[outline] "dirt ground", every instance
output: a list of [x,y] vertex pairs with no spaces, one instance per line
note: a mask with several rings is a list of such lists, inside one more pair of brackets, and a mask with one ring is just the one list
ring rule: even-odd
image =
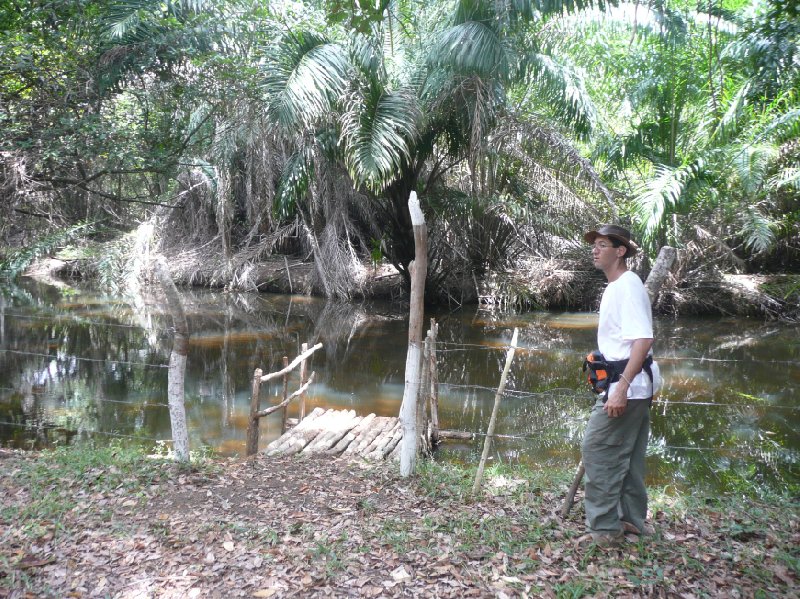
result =
[[39,503],[35,515],[26,510],[36,500],[19,480],[20,464],[37,458],[14,452],[0,461],[0,598],[45,597],[453,597],[788,597],[797,596],[800,522],[796,509],[780,518],[766,505],[746,514],[709,510],[689,516],[677,507],[661,505],[654,514],[657,536],[643,540],[629,534],[621,548],[601,548],[576,542],[583,532],[580,503],[564,521],[559,514],[566,489],[543,487],[538,481],[498,477],[487,479],[487,492],[475,500],[439,471],[401,480],[395,464],[372,465],[341,460],[258,457],[246,460],[220,460],[215,468],[193,469],[161,462],[153,472],[142,472],[135,485],[114,482],[115,468],[92,468],[78,480],[66,478],[47,491],[74,504],[66,513],[48,520],[46,506]]

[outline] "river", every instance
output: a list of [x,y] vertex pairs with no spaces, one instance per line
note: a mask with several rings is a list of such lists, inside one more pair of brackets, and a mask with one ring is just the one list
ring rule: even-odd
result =
[[[25,281],[0,286],[0,444],[31,449],[86,439],[152,443],[170,439],[166,369],[172,344],[171,320],[158,297],[124,298]],[[798,492],[800,443],[800,326],[732,318],[657,318],[655,354],[664,376],[664,387],[652,410],[652,434],[648,454],[649,484],[665,488],[737,492],[754,488],[761,492]],[[309,367],[317,374],[309,393],[308,410],[316,406],[354,409],[358,414],[397,415],[402,398],[407,340],[406,315],[402,307],[385,303],[343,304],[302,296],[191,291],[181,292],[191,331],[185,393],[191,450],[209,449],[224,455],[243,455],[252,375],[257,366],[267,372],[280,370],[282,356],[296,357],[302,343],[324,343]],[[485,432],[513,328],[519,328],[519,349],[512,365],[497,424],[498,439],[490,458],[495,462],[577,466],[580,441],[593,397],[582,380],[581,365],[584,354],[595,346],[596,314],[539,312],[509,313],[473,307],[429,313],[439,324],[438,350],[441,428],[480,433]],[[480,436],[473,442],[444,442],[435,459],[477,462],[483,444]],[[280,414],[273,414],[261,424],[262,448],[280,433]],[[277,402],[283,386],[276,383],[261,390],[264,404]]]

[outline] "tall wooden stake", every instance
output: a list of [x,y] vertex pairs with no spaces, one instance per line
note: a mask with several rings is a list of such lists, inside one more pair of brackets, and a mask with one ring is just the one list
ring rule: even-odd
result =
[[[282,402],[286,402],[288,395],[288,382],[289,374],[287,373],[283,375],[282,398]],[[283,409],[282,415],[281,434],[285,433],[287,429],[288,411],[288,404]],[[288,367],[289,361],[288,356],[284,356],[282,362],[284,370]]]
[[[301,362],[300,369],[300,383],[301,387],[305,384],[308,378],[308,371],[307,360],[305,359]],[[305,401],[306,397],[305,392],[300,396],[299,405],[299,410],[298,423],[305,418],[306,407]],[[308,350],[308,344],[304,342],[301,346],[301,355],[306,353]]]
[[427,274],[427,230],[416,192],[411,191],[408,203],[413,229],[415,244],[415,259],[409,266],[411,273],[411,285],[409,323],[409,341],[406,364],[404,393],[399,416],[403,432],[400,451],[400,474],[404,477],[410,476],[415,469],[417,450],[417,401],[420,383],[419,377],[422,352],[421,346],[424,310],[424,287]]
[[261,369],[257,368],[254,372],[252,384],[250,412],[247,431],[246,452],[246,456],[251,456],[256,454],[258,450],[259,438],[259,417],[257,416],[260,406],[260,392],[261,378],[263,373]]
[[481,458],[471,493],[476,494],[480,488],[481,483],[495,428],[497,415],[506,383],[508,373],[517,347],[518,329],[515,328],[512,336],[511,345],[507,353],[505,366],[501,376],[500,383],[495,397],[493,409],[488,427]]
[[435,447],[440,442],[439,435],[438,398],[438,370],[436,352],[436,345],[438,334],[438,323],[433,319],[431,319],[431,325],[429,337],[431,341],[430,354],[430,401],[431,423],[431,445]]

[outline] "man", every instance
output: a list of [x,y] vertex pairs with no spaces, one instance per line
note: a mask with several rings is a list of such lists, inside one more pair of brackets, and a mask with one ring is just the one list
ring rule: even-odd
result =
[[645,485],[645,453],[648,441],[650,422],[649,410],[658,373],[657,367],[652,361],[653,331],[651,305],[643,283],[636,274],[628,270],[626,260],[635,255],[638,249],[627,229],[613,225],[604,225],[585,234],[584,239],[592,245],[593,266],[603,271],[608,281],[600,306],[598,337],[598,349],[607,361],[620,361],[606,395],[599,395],[590,418],[582,446],[582,456],[585,469],[585,510],[589,535],[583,538],[600,545],[614,544],[622,539],[625,533],[641,534],[646,532],[647,496]]

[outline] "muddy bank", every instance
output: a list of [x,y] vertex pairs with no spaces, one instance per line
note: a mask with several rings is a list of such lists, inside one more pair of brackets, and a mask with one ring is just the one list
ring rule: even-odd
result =
[[[587,311],[597,311],[605,280],[588,260],[559,260],[530,259],[521,261],[514,270],[467,277],[456,289],[430,289],[425,292],[428,297],[439,297],[440,303],[461,304],[481,304],[513,309],[533,309]],[[800,321],[800,274],[732,274],[713,271],[699,274],[679,263],[668,276],[654,304],[655,314],[672,316],[701,315],[740,316],[770,320]],[[172,275],[178,285],[204,287],[257,292],[324,296],[314,262],[297,256],[275,256],[235,267],[225,266],[221,260],[183,254],[166,258]],[[364,265],[353,277],[357,282],[352,291],[351,299],[382,299],[401,302],[408,299],[402,276],[390,265]],[[74,279],[92,279],[92,266],[85,261],[46,259],[35,263],[25,274],[57,285]],[[647,273],[645,268],[633,268],[645,280]]]

